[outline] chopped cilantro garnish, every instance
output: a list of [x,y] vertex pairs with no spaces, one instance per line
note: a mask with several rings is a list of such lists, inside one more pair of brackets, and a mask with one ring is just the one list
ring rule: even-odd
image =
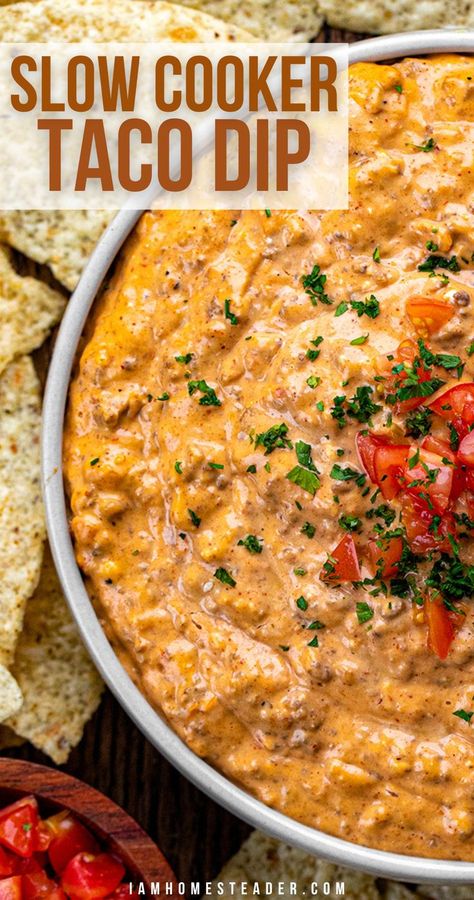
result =
[[257,468],[255,464],[252,464],[248,466],[246,470],[247,473],[256,474],[257,470]]
[[474,354],[474,340],[466,349],[467,355],[470,356]]
[[428,240],[425,245],[427,250],[433,253],[437,253],[435,252],[438,251],[439,247],[436,243],[431,240]]
[[314,525],[313,525],[308,521],[306,521],[303,525],[301,529],[301,533],[305,535],[309,538],[313,538],[316,532],[316,529]]
[[162,395],[157,397],[157,400],[160,401],[165,401],[169,400],[170,396],[168,392],[164,392]]
[[292,449],[293,445],[291,441],[286,436],[288,432],[288,427],[284,422],[278,425],[274,425],[265,432],[258,434],[255,439],[255,446],[263,446],[265,449],[265,455],[268,455],[276,449]]
[[306,611],[308,608],[308,603],[304,596],[300,596],[296,601],[296,606],[303,611]]
[[430,431],[432,423],[432,413],[427,407],[421,406],[409,412],[406,418],[405,423],[406,434],[416,438],[426,436]]
[[452,542],[454,555],[450,556],[445,553],[435,562],[426,580],[426,585],[439,591],[445,604],[474,596],[474,566],[463,563],[459,556],[457,545]]
[[295,575],[300,576],[304,576],[307,574],[307,570],[301,567],[298,567],[293,570]]
[[270,209],[266,208],[265,211],[265,216],[268,218],[270,218],[272,214]]
[[192,524],[197,528],[199,527],[201,523],[201,519],[193,510],[188,508],[188,513],[190,517]]
[[400,84],[396,84],[395,86],[394,84],[394,89],[397,93],[401,94],[403,91],[403,86]]
[[199,404],[205,406],[221,406],[221,402],[218,398],[214,389],[208,385],[205,380],[194,380],[188,382],[188,392],[191,397],[198,390],[204,395],[199,399]]
[[236,582],[229,572],[224,568],[220,567],[214,572],[214,577],[222,583],[234,587],[236,586]]
[[211,461],[211,462],[208,463],[209,468],[215,470],[223,470],[225,465],[217,463]]
[[436,144],[435,139],[431,137],[423,144],[419,145],[413,144],[413,147],[417,150],[423,152],[430,152],[436,148]]
[[320,481],[318,476],[315,471],[310,471],[298,465],[297,464],[286,476],[286,478],[309,493],[314,496],[317,490],[320,486]]
[[317,635],[316,635],[308,642],[307,646],[312,647],[318,647],[319,645],[319,643]]
[[330,304],[333,302],[326,293],[324,289],[327,280],[327,276],[321,273],[320,267],[318,265],[314,265],[312,270],[309,274],[302,276],[302,283],[305,291],[311,299],[311,303],[315,306],[317,305],[318,301],[324,304]]
[[98,464],[100,460],[100,458],[98,457],[96,457],[90,460],[90,466],[94,466]]
[[175,356],[175,360],[179,363],[186,364],[186,365],[190,363],[190,362],[193,357],[193,353],[190,352],[183,355],[179,355]]
[[303,466],[312,471],[317,472],[317,470],[312,459],[312,450],[311,446],[303,441],[297,441],[295,447],[296,455],[299,463]]
[[377,245],[374,250],[372,256],[373,260],[379,264],[381,260],[379,247]]
[[322,622],[318,620],[314,620],[306,627],[310,630],[321,630],[325,628],[325,626]]
[[248,534],[245,538],[238,541],[238,546],[244,546],[249,553],[256,554],[261,554],[263,547],[263,542],[256,536],[252,534]]
[[358,337],[350,341],[350,345],[355,346],[361,345],[365,344],[369,337],[369,334],[364,334],[366,335],[361,335]]
[[355,394],[347,404],[347,415],[362,423],[368,423],[373,415],[382,409],[381,406],[372,402],[371,397],[375,391],[369,386],[365,385],[357,388]]
[[373,618],[374,614],[373,610],[368,603],[364,602],[356,602],[356,612],[359,625],[369,621]]
[[374,294],[372,294],[364,301],[351,301],[351,308],[356,311],[358,316],[360,317],[364,314],[373,319],[377,317],[380,313],[380,305],[378,300]]
[[230,321],[231,325],[237,325],[239,322],[239,318],[235,314],[231,312],[230,308],[231,300],[227,297],[224,302],[224,306],[225,318]]
[[469,711],[469,712],[463,709],[459,709],[455,711],[454,710],[453,715],[456,716],[469,724],[474,715],[474,712]]
[[348,304],[344,301],[341,301],[336,308],[335,313],[334,312],[335,317],[338,317],[344,314],[349,308]]
[[366,475],[348,466],[344,467],[341,466],[337,463],[335,463],[332,468],[330,473],[330,477],[336,480],[347,482],[345,481],[355,480],[358,486],[363,486],[366,480]]
[[347,514],[342,514],[339,519],[339,524],[344,530],[349,532],[358,531],[362,524],[361,519],[356,516],[351,515]]
[[182,474],[182,462],[178,460],[174,462],[174,468],[177,473],[178,474]]
[[433,272],[437,268],[447,269],[453,272],[459,272],[460,268],[456,256],[454,255],[449,258],[439,255],[430,254],[423,263],[418,266],[419,271]]
[[324,406],[324,402],[322,401],[318,401],[316,404],[316,409],[317,407],[318,411],[323,412],[325,408]]
[[307,385],[312,389],[314,389],[319,386],[321,382],[321,378],[317,376],[314,375],[310,375],[306,381]]

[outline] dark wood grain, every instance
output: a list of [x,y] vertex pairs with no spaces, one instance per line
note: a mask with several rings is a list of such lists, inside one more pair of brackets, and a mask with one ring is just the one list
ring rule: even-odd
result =
[[36,764],[20,759],[0,757],[0,808],[28,794],[34,794],[39,802],[41,815],[50,815],[65,808],[75,814],[95,835],[106,846],[119,855],[127,869],[127,874],[136,882],[142,882],[149,888],[153,882],[170,885],[169,896],[178,897],[175,877],[168,863],[156,845],[132,818],[121,808],[102,793],[58,769]]
[[[174,870],[179,880],[189,885],[191,881],[206,882],[214,877],[251,831],[248,826],[218,806],[179,774],[145,739],[131,722],[108,691],[100,708],[86,729],[84,738],[63,770],[85,781],[107,795],[126,810],[158,844]],[[39,276],[50,284],[55,284],[47,269],[36,266],[19,254],[14,255],[20,273]],[[320,41],[351,42],[365,37],[325,26],[318,37]],[[29,745],[8,751],[7,756],[51,765],[49,760]],[[43,380],[50,350],[48,346],[34,354],[38,370]]]

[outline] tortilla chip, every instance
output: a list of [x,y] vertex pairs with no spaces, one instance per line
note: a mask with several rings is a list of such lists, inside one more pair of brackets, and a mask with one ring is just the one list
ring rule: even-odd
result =
[[[221,22],[199,11],[155,0],[76,0],[39,0],[35,2],[22,2],[0,8],[0,32],[3,41],[78,41],[82,39],[120,41],[183,41],[250,40],[251,36],[232,25]],[[68,290],[73,290],[94,247],[115,213],[92,211],[0,211],[0,239],[14,247],[37,262],[48,265],[55,276]]]
[[13,359],[37,348],[42,344],[52,326],[59,321],[65,306],[65,299],[61,294],[34,278],[19,276],[11,264],[11,256],[7,248],[0,246],[0,374]]
[[19,686],[9,671],[4,666],[0,666],[0,721],[3,721],[17,712],[21,707],[23,698]]
[[[212,885],[210,896],[226,898],[248,896],[253,892],[249,889],[245,892],[239,889],[240,883],[259,883],[261,896],[265,895],[265,882],[283,882],[286,890],[278,896],[290,897],[290,882],[297,883],[297,897],[311,897],[311,884],[315,882],[328,882],[335,886],[336,882],[344,881],[345,887],[344,900],[380,900],[380,894],[374,877],[314,858],[303,851],[288,846],[255,830],[244,843],[238,852],[226,865]],[[233,888],[230,882],[236,882]]]
[[429,898],[427,900],[472,900],[474,893],[473,885],[459,886],[422,885],[416,891],[415,897]]
[[213,15],[246,30],[262,41],[281,42],[305,41],[317,36],[323,24],[323,18],[320,14],[319,5],[311,0],[180,0],[180,3]]
[[330,25],[358,32],[385,33],[451,26],[474,26],[474,5],[468,0],[452,0],[448,3],[444,0],[398,0],[394,2],[390,0],[319,0],[320,9]]
[[412,891],[407,888],[402,884],[394,882],[387,882],[383,889],[381,887],[381,897],[385,900],[415,900],[415,897]]
[[25,356],[11,363],[0,376],[0,664],[9,667],[13,661],[17,640],[22,627],[26,602],[36,588],[40,574],[45,532],[40,483],[40,429],[41,415],[39,383],[31,359]]
[[105,211],[0,211],[0,238],[38,263],[48,265],[57,280],[71,291],[75,288],[85,265],[101,235],[114,216],[115,212]]
[[66,762],[70,752],[80,741],[86,723],[99,705],[103,688],[103,684],[81,641],[63,595],[50,553],[47,547],[39,584],[27,607],[23,631],[19,640],[12,672],[19,684],[24,698],[21,710],[6,722],[19,736],[28,740],[58,764]]

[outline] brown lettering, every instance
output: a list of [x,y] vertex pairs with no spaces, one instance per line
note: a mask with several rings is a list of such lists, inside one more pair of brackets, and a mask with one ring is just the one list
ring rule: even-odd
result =
[[151,126],[145,121],[137,118],[133,118],[126,121],[120,126],[118,134],[118,176],[121,187],[130,192],[137,192],[142,191],[150,186],[152,178],[152,164],[142,164],[139,177],[135,179],[132,178],[130,167],[132,155],[131,148],[131,136],[132,132],[137,131],[141,138],[141,143],[151,144],[153,139]]
[[18,86],[25,91],[26,98],[23,102],[18,94],[11,94],[11,102],[12,106],[16,111],[23,112],[30,112],[34,110],[37,102],[37,94],[35,89],[26,78],[21,70],[24,65],[28,71],[37,71],[37,66],[36,62],[32,57],[26,56],[18,56],[13,59],[11,66],[11,74]]
[[181,102],[181,91],[177,90],[173,91],[171,101],[165,100],[165,68],[170,65],[174,75],[180,75],[182,71],[181,63],[176,57],[169,55],[158,58],[155,69],[155,102],[158,109],[167,112],[174,112],[179,109]]
[[[217,119],[215,123],[215,191],[238,191],[243,189],[248,185],[250,174],[250,133],[247,125],[239,119],[226,120]],[[238,175],[233,179],[229,179],[227,169],[227,137],[229,131],[234,131],[237,135],[238,152],[237,169]]]
[[45,130],[49,131],[49,190],[53,192],[61,191],[62,187],[62,161],[61,146],[62,130],[72,130],[74,122],[70,119],[65,120],[55,119],[43,119],[37,121],[37,126],[38,130]]
[[[276,124],[276,189],[279,191],[288,191],[288,171],[289,165],[295,165],[304,162],[309,156],[311,142],[310,137],[310,131],[307,124],[299,120],[279,120]],[[294,151],[289,151],[289,137],[292,130],[298,134],[298,148]]]
[[[81,192],[86,190],[88,179],[100,179],[102,191],[112,192],[114,188],[104,124],[102,119],[88,119],[85,123],[76,179],[75,190]],[[95,167],[91,165],[91,157],[95,148],[98,163]]]
[[[158,179],[160,184],[166,191],[175,192],[183,191],[189,187],[192,177],[192,129],[188,123],[180,119],[169,119],[160,125],[158,132]],[[173,130],[179,131],[180,137],[180,173],[177,179],[172,179],[171,175],[170,154],[171,156],[170,139]]]

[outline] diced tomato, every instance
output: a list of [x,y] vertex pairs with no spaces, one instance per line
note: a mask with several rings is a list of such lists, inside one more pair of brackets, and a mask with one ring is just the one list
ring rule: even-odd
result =
[[79,853],[84,852],[95,855],[99,853],[99,847],[95,839],[88,829],[81,824],[76,818],[70,815],[59,814],[45,821],[51,837],[48,853],[51,864],[57,873],[61,874],[70,860]]
[[0,843],[22,857],[30,857],[36,849],[38,821],[38,808],[34,796],[28,796],[0,811]]
[[426,598],[424,605],[424,609],[426,616],[428,627],[428,647],[442,660],[447,658],[451,645],[455,637],[456,631],[453,617],[459,618],[455,613],[451,613],[444,605],[441,598],[432,599]]
[[0,848],[0,878],[4,878],[15,873],[15,864],[16,860],[12,855],[1,847]]
[[[395,356],[395,365],[402,363],[410,367],[414,366],[415,361],[419,356],[419,349],[416,343],[410,339],[406,339],[398,346]],[[424,397],[414,397],[396,402],[395,409],[398,414],[404,414],[416,408],[424,403]],[[402,371],[393,373],[393,369],[390,376],[386,383],[386,386],[389,392],[395,391],[403,387],[403,383],[406,378],[406,372]],[[417,380],[420,383],[430,380],[432,373],[431,368],[425,368],[424,364],[420,363],[416,365]]]
[[459,462],[472,468],[474,467],[474,431],[470,431],[461,441],[459,446],[457,455]]
[[85,853],[80,853],[69,861],[62,875],[61,884],[66,894],[72,898],[82,898],[82,900],[93,900],[106,897],[114,891],[120,885],[125,873],[125,868],[116,858],[104,852],[96,856]]
[[375,483],[379,486],[382,494],[386,500],[390,500],[397,496],[401,489],[402,485],[402,479],[404,470],[410,449],[409,445],[403,445],[387,444],[384,446],[379,447],[375,450],[374,461]]
[[416,330],[422,335],[426,333],[431,334],[438,332],[452,317],[454,313],[454,308],[447,302],[438,298],[422,296],[413,296],[408,299],[406,303],[406,311]]
[[369,555],[374,571],[381,569],[381,578],[387,578],[392,577],[397,574],[398,564],[402,556],[403,546],[403,540],[399,537],[385,538],[375,540],[370,540],[368,544]]
[[41,872],[44,868],[46,860],[43,854],[35,854],[28,858],[16,858],[15,863],[14,874],[22,875]]
[[388,441],[385,437],[369,432],[358,432],[356,439],[356,446],[360,462],[363,467],[369,476],[370,480],[375,484],[374,454],[379,447],[387,445]]
[[320,579],[324,581],[344,582],[360,580],[361,575],[355,543],[352,535],[346,534],[330,554],[328,562],[330,570],[323,568],[320,574]]
[[444,513],[437,528],[434,528],[434,512],[419,498],[406,493],[401,499],[402,507],[402,522],[405,527],[407,539],[410,548],[415,554],[423,555],[432,550],[437,550],[449,553],[453,551],[448,537],[449,533],[455,535],[455,524],[449,511]]
[[43,821],[39,821],[38,826],[36,832],[36,839],[35,850],[41,852],[47,851],[51,842],[52,836],[51,832]]
[[[417,448],[411,448],[410,455],[404,471],[404,490],[425,500],[429,508],[432,504],[433,513],[442,513],[449,507],[453,481],[453,466],[444,464],[441,457],[426,450],[417,450]],[[410,460],[414,458],[416,453],[419,457],[419,461],[410,469]]]
[[474,403],[474,383],[469,382],[458,384],[444,392],[434,400],[425,404],[431,410],[441,417],[449,421],[453,421],[457,416],[463,418],[464,409],[466,406],[466,415],[470,416],[472,412],[471,404]]
[[0,881],[0,900],[23,900],[22,884],[22,880],[21,876],[14,876]]
[[23,875],[23,896],[24,900],[37,900],[37,898],[47,898],[47,900],[66,900],[66,895],[61,887],[48,877],[44,871],[36,872]]
[[422,440],[421,448],[438,455],[443,458],[448,459],[454,464],[456,461],[456,453],[451,449],[450,444],[446,441],[429,434]]

